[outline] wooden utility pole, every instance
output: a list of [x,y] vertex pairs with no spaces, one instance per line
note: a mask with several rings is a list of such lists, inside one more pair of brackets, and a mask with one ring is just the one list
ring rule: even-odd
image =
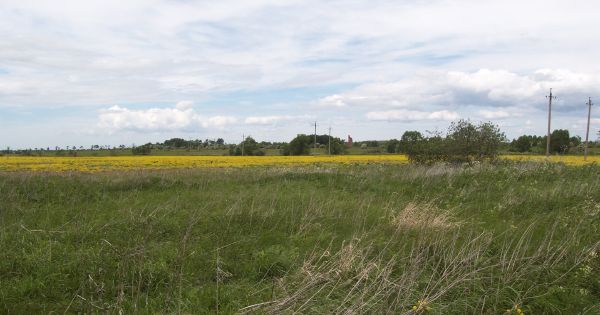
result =
[[553,96],[552,92],[552,88],[550,88],[550,95],[545,97],[548,98],[549,102],[548,109],[548,122],[547,137],[546,154],[547,158],[550,154],[550,148],[551,128],[551,116],[552,100],[557,98]]
[[317,135],[316,131],[317,127],[317,123],[315,120],[314,127],[314,147],[315,153],[316,155],[317,143]]
[[591,97],[590,97],[587,104],[588,106],[588,115],[587,122],[586,137],[585,142],[584,157],[584,161],[587,161],[588,152],[589,140],[589,131],[591,115],[591,108],[592,104]]
[[331,154],[331,127],[329,127],[328,138],[328,152],[330,156]]

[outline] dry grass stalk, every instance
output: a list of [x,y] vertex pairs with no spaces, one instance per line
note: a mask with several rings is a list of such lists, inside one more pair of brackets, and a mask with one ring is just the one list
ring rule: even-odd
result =
[[449,229],[458,226],[458,223],[452,221],[452,217],[448,211],[441,211],[431,204],[419,204],[411,202],[406,205],[403,209],[392,214],[391,223],[397,230],[408,229],[420,229],[424,228],[439,229]]

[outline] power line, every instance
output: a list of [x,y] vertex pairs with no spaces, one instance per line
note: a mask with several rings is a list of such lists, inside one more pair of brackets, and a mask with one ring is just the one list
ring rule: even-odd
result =
[[550,154],[550,148],[551,128],[551,116],[552,100],[557,98],[552,94],[552,88],[550,88],[550,95],[545,97],[549,100],[548,111],[548,122],[547,137],[546,154],[547,158]]
[[587,161],[588,150],[589,142],[589,132],[591,113],[591,106],[593,105],[591,99],[591,97],[589,97],[587,105],[588,105],[588,115],[587,122],[586,137],[585,142],[584,157],[584,161]]

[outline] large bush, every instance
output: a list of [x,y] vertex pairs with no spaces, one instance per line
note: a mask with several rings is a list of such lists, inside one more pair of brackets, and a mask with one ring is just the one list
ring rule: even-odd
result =
[[551,135],[551,148],[550,148],[552,153],[568,153],[569,149],[570,142],[570,138],[569,131],[565,129],[559,129],[553,131]]
[[257,141],[253,137],[248,136],[238,145],[234,146],[230,146],[229,151],[229,155],[240,156],[240,155],[251,156],[261,156],[265,155],[265,152],[259,148]]
[[311,137],[307,135],[303,134],[299,134],[288,144],[282,148],[282,155],[308,155],[310,152]]
[[135,155],[147,155],[151,154],[152,145],[149,143],[146,144],[141,146],[133,147],[132,150],[132,154]]
[[[281,151],[282,155],[308,155],[311,153],[311,149],[315,144],[313,135],[299,134],[289,142],[291,143],[282,146]],[[342,139],[335,137],[329,137],[329,135],[317,135],[317,144],[319,148],[324,149],[324,153],[329,153],[329,141],[331,141],[331,154],[334,155],[344,154],[346,151],[346,145]]]
[[496,159],[501,143],[505,140],[505,136],[496,125],[488,122],[484,123],[474,124],[467,120],[460,120],[451,124],[445,137],[439,134],[428,137],[413,137],[410,142],[410,145],[404,145],[404,151],[408,156],[410,161],[422,164],[427,164],[439,162],[461,163]]

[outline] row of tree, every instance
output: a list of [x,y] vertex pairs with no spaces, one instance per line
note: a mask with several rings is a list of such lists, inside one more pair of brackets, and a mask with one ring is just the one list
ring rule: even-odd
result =
[[[499,148],[503,151],[526,153],[545,153],[547,141],[547,136],[523,135],[509,142],[506,139],[501,142]],[[415,143],[426,137],[418,131],[406,131],[402,136],[400,140],[392,139],[387,141],[382,144],[376,145],[378,141],[367,141],[357,144],[362,148],[368,149],[375,147],[384,148],[386,153],[402,153],[406,154]],[[570,136],[569,131],[564,129],[556,129],[551,134],[551,139],[550,152],[554,154],[566,154],[574,150],[581,151],[583,148],[583,142],[579,136]],[[590,142],[590,148],[595,146],[595,142]]]
[[[466,155],[471,157],[484,156],[490,156],[482,148],[493,143],[494,150],[527,153],[545,153],[547,136],[523,135],[508,142],[497,126],[487,123],[474,124],[467,120],[460,120],[451,124],[446,135],[439,133],[431,133],[426,136],[418,131],[406,131],[399,139],[393,139],[386,141],[370,141],[354,142],[352,146],[360,148],[369,153],[401,153],[411,155],[415,158],[426,156],[436,156],[443,160],[453,160],[452,156]],[[284,142],[258,142],[251,137],[246,137],[240,144],[226,144],[222,137],[214,140],[204,139],[186,140],[182,138],[171,138],[163,142],[149,143],[139,146],[133,145],[129,147],[122,145],[116,147],[93,145],[88,150],[95,151],[108,150],[111,155],[124,154],[119,152],[130,150],[135,155],[146,155],[151,154],[153,150],[192,150],[211,149],[226,150],[228,155],[265,155],[267,150],[279,150],[281,155],[310,155],[314,148],[336,155],[347,153],[347,145],[343,139],[326,135],[313,135],[299,134],[288,143]],[[580,136],[570,136],[569,131],[564,129],[558,129],[551,133],[551,153],[565,154],[574,150],[581,151],[583,147]],[[67,146],[65,150],[59,147],[51,148],[40,148],[21,150],[12,150],[8,148],[2,152],[8,154],[33,155],[42,155],[46,152],[53,151],[55,155],[64,155],[77,156],[78,152],[84,150],[84,147]],[[465,152],[458,155],[458,151]],[[594,147],[593,141],[590,146]],[[485,140],[488,144],[484,145]]]
[[236,145],[229,145],[229,155],[235,155],[258,156],[265,155],[265,148],[274,148],[279,149],[282,155],[308,155],[312,153],[311,149],[315,148],[324,149],[329,153],[333,155],[342,154],[346,152],[345,142],[341,139],[336,137],[331,137],[328,135],[317,135],[316,137],[313,135],[299,134],[288,143],[271,143],[263,142],[259,143],[251,137],[247,137],[240,143]]
[[[558,153],[562,154],[567,153],[574,148],[580,148],[582,144],[581,138],[578,136],[571,137],[568,130],[562,129],[552,131],[550,138],[550,153]],[[520,153],[531,152],[541,153],[545,152],[547,144],[547,136],[523,135],[511,141],[509,150],[513,152],[522,152]]]

